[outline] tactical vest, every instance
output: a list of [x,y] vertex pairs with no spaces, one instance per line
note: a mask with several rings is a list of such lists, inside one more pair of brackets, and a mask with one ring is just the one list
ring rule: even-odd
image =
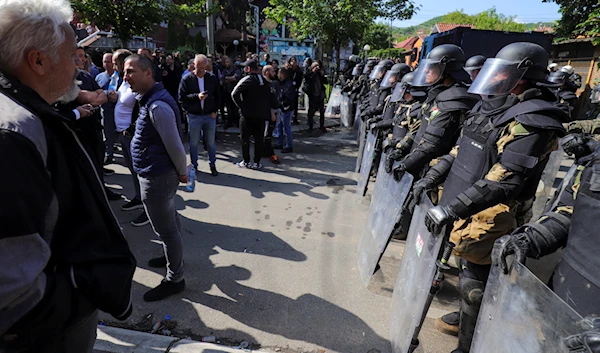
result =
[[[458,155],[455,159],[445,183],[440,205],[447,205],[452,200],[465,191],[478,181],[483,179],[494,165],[501,159],[497,149],[497,143],[504,128],[513,121],[516,120],[526,125],[538,128],[564,131],[560,120],[565,114],[549,102],[539,99],[532,99],[514,105],[509,108],[499,112],[485,114],[481,112],[482,102],[476,105],[463,126]],[[522,192],[516,196],[515,200],[527,200],[534,196],[542,173],[547,163],[549,154],[541,162],[535,157],[504,150],[502,160],[524,170],[534,168],[533,172],[526,181]]]
[[419,112],[422,104],[417,101],[411,101],[413,102],[401,104],[397,111],[397,113],[394,118],[393,129],[393,139],[400,139],[404,137],[408,132],[413,120],[419,118]]
[[571,224],[566,248],[563,257],[564,260],[579,273],[595,285],[600,288],[600,276],[598,276],[598,270],[600,267],[600,243],[598,240],[598,225],[596,220],[600,210],[600,153],[595,151],[595,155],[578,177],[580,180],[580,185],[575,196],[574,211],[571,217]]
[[386,102],[382,116],[384,121],[392,121],[394,117],[399,105],[400,105],[400,102],[390,102],[391,95],[386,96]]
[[[415,142],[411,148],[411,152],[417,148],[425,133],[427,131],[434,135],[442,136],[445,131],[436,131],[440,128],[428,128],[430,120],[436,117],[434,116],[443,112],[463,111],[467,111],[471,109],[475,101],[472,94],[467,93],[467,87],[459,83],[456,83],[451,86],[447,87],[441,84],[430,89],[427,98],[423,104],[420,113],[421,125],[414,138]],[[460,133],[460,128],[458,128],[456,134]],[[463,123],[460,121],[459,125]]]

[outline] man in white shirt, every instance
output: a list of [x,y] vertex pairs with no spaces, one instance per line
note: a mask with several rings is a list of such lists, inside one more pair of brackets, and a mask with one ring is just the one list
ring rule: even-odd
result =
[[141,198],[140,186],[138,177],[133,168],[130,149],[132,137],[135,130],[135,125],[134,112],[136,104],[135,94],[131,89],[128,82],[123,81],[124,67],[125,59],[133,53],[124,49],[119,49],[113,53],[113,62],[119,74],[119,85],[117,91],[113,91],[109,92],[109,101],[115,103],[114,117],[115,129],[119,137],[123,152],[123,156],[131,174],[136,195],[120,208],[125,211],[138,209],[143,209],[142,213],[130,223],[135,226],[144,226],[150,222],[146,214]]

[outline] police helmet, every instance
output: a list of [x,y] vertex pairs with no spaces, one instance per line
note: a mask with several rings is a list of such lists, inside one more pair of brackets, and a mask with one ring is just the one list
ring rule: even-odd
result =
[[421,60],[415,74],[413,81],[413,86],[424,87],[431,86],[439,82],[446,74],[460,70],[464,67],[465,61],[465,56],[463,50],[458,46],[451,44],[444,44],[436,47],[431,50],[426,59]]

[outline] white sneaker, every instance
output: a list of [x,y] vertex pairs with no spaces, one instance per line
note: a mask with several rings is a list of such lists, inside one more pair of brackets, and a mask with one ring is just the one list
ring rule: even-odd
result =
[[246,162],[242,160],[243,161],[241,161],[235,164],[239,167],[242,168],[250,168],[250,163],[246,163]]
[[249,168],[256,170],[261,170],[263,168],[263,164],[261,163],[255,164],[257,163],[252,163],[250,167]]

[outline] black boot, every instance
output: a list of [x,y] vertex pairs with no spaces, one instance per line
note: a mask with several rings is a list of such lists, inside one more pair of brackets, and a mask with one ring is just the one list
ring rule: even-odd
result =
[[185,288],[185,280],[178,282],[172,282],[164,280],[157,286],[144,294],[144,300],[148,302],[157,301],[164,299],[172,295],[182,292]]

